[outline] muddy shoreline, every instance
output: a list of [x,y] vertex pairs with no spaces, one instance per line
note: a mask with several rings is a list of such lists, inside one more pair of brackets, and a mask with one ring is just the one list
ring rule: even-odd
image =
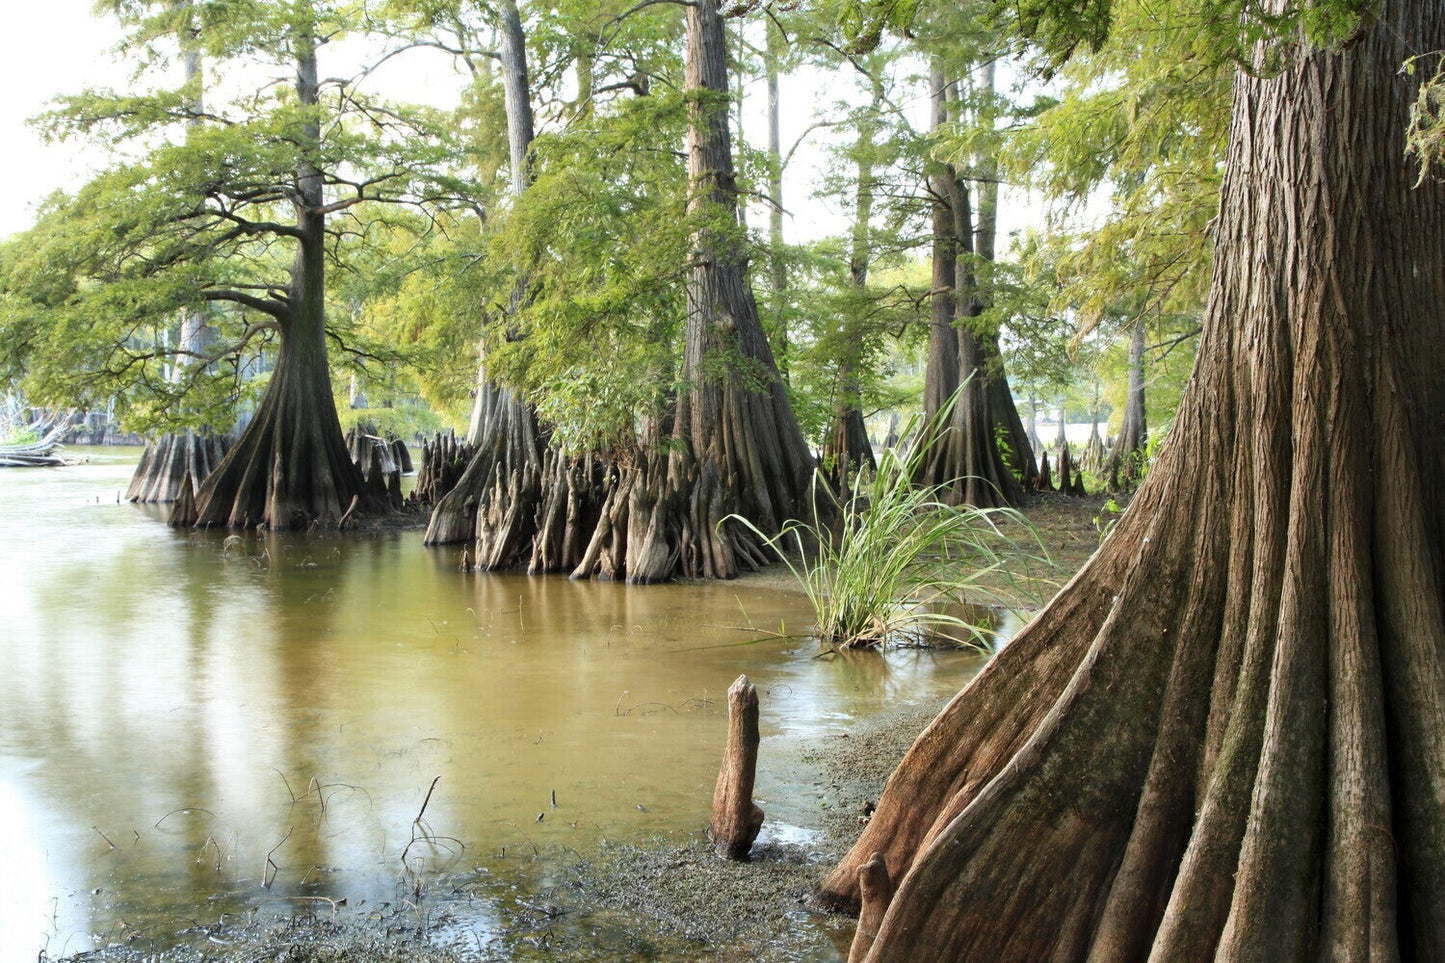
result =
[[[947,700],[904,701],[820,737],[776,736],[763,740],[764,763],[786,771],[789,797],[781,807],[803,835],[769,832],[779,821],[768,820],[750,863],[732,863],[715,857],[700,824],[694,833],[577,848],[554,847],[522,855],[505,875],[487,870],[399,882],[394,900],[362,906],[320,897],[301,902],[256,904],[245,918],[175,920],[173,932],[111,932],[108,948],[66,957],[61,946],[39,960],[167,961],[177,963],[266,960],[293,963],[339,960],[438,963],[462,960],[566,959],[571,960],[844,960],[855,921],[819,910],[808,899],[815,887],[858,837],[861,821],[902,755]],[[1112,515],[1101,498],[1083,500],[1043,497],[1030,504],[1028,514],[1056,565],[1031,577],[1030,595],[1047,597],[1090,556]],[[425,524],[424,513],[406,513],[361,528],[361,532],[402,532]],[[785,565],[743,577],[770,588],[797,590]],[[770,801],[760,796],[759,805],[770,812]]]
[[805,842],[772,839],[768,823],[749,863],[730,862],[716,857],[700,829],[689,838],[661,837],[623,844],[603,843],[589,850],[545,849],[533,854],[517,878],[502,880],[484,872],[417,881],[414,889],[388,904],[354,907],[324,899],[287,907],[258,907],[248,918],[193,922],[167,934],[130,934],[107,948],[68,957],[41,955],[41,959],[183,963],[262,960],[295,963],[334,961],[446,963],[464,960],[567,959],[845,960],[854,920],[814,908],[809,894],[856,838],[868,804],[876,800],[889,774],[917,735],[945,703],[902,704],[821,739],[773,737],[762,748],[787,767],[815,818]]

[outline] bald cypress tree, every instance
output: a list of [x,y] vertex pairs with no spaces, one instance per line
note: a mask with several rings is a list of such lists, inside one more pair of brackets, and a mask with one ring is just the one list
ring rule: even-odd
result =
[[1354,5],[1268,6],[1283,63],[1266,60],[1278,47],[1243,48],[1254,69],[1238,73],[1213,275],[1197,367],[1167,444],[1121,523],[1077,577],[924,732],[892,777],[865,834],[824,886],[836,900],[857,902],[858,869],[877,850],[901,882],[867,958],[993,960],[1432,959],[1445,957],[1445,558],[1444,378],[1430,358],[1445,335],[1445,183],[1422,181],[1404,153],[1407,116],[1420,82],[1398,68],[1415,51],[1445,49],[1445,6],[1386,0],[1361,17]]

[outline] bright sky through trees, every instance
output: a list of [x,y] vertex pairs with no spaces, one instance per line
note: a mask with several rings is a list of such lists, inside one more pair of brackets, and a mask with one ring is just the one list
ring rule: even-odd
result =
[[79,157],[73,144],[43,145],[41,135],[26,124],[27,119],[42,111],[50,99],[61,91],[75,91],[88,84],[122,80],[124,75],[106,54],[115,34],[114,25],[91,16],[91,0],[50,0],[42,4],[10,4],[6,11],[7,30],[0,32],[0,88],[6,92],[0,103],[0,174],[9,188],[0,194],[0,236],[7,236],[30,226],[35,204],[54,189],[82,184],[96,159]]
[[[53,97],[98,85],[124,86],[129,81],[125,67],[117,64],[109,49],[120,34],[113,20],[92,14],[92,0],[50,0],[42,5],[17,4],[7,11],[7,30],[0,34],[0,86],[7,93],[0,101],[0,173],[10,187],[0,195],[0,238],[25,229],[32,223],[36,204],[54,190],[76,188],[107,160],[92,149],[75,143],[48,144],[26,121],[45,110]],[[792,241],[845,231],[846,204],[817,202],[811,198],[824,162],[820,145],[830,132],[824,127],[812,132],[785,174],[785,230]],[[382,81],[392,97],[441,105],[450,104],[464,81],[439,54],[416,52],[389,65]],[[838,94],[836,78],[819,77],[810,69],[790,78],[782,94],[784,150],[817,119],[817,113],[829,110]],[[749,143],[759,147],[766,142],[765,90],[760,79],[746,86],[744,118]],[[1022,223],[1018,203],[1006,196],[1001,209],[1003,236]],[[926,104],[926,86],[920,82],[917,93],[921,125]],[[764,218],[759,209],[748,216]]]

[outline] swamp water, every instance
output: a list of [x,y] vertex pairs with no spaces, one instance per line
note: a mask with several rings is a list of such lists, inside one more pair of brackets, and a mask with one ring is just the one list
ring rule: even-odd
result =
[[[485,947],[545,879],[547,853],[661,839],[684,843],[702,836],[726,731],[726,687],[742,672],[758,684],[763,731],[757,794],[768,816],[760,839],[807,844],[819,804],[786,761],[811,740],[832,738],[885,707],[951,695],[977,670],[981,660],[966,653],[903,651],[861,658],[817,659],[817,642],[768,634],[805,631],[810,617],[802,596],[742,582],[644,587],[456,571],[456,548],[426,549],[419,533],[261,536],[171,530],[159,510],[118,503],[139,453],[136,449],[71,449],[90,462],[63,469],[0,469],[0,961],[52,958],[126,940],[163,948],[170,933],[235,917],[368,907],[416,908],[428,879],[468,879],[467,898],[445,912],[462,946]],[[832,944],[813,933],[825,959]]]

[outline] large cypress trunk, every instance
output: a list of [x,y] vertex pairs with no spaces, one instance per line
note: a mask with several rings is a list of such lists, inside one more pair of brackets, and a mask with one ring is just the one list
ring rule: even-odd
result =
[[[933,200],[933,293],[928,366],[925,373],[925,423],[931,430],[920,437],[930,446],[929,455],[922,463],[917,483],[942,487],[946,498],[978,507],[992,507],[1016,503],[1022,499],[1022,490],[999,451],[995,436],[993,369],[998,359],[989,357],[990,335],[979,328],[977,319],[982,310],[972,263],[975,241],[970,190],[951,166],[942,165],[929,180]],[[930,79],[933,128],[937,130],[949,122],[949,83],[936,65]],[[941,417],[949,400],[954,406]]]
[[743,567],[755,568],[767,559],[756,538],[737,522],[723,522],[733,513],[748,519],[763,534],[775,534],[786,520],[807,516],[814,464],[792,412],[747,281],[747,264],[738,233],[736,188],[728,124],[725,34],[715,0],[700,0],[687,10],[687,81],[689,93],[689,214],[696,224],[690,242],[682,381],[690,387],[678,396],[670,443],[660,448],[647,444],[635,461],[610,469],[606,496],[581,563],[573,571],[574,577],[601,576],[642,584],[679,575],[730,579]]
[[894,774],[862,839],[824,885],[833,900],[857,903],[856,872],[876,849],[902,881],[868,959],[1052,960],[1445,959],[1445,485],[1445,382],[1432,359],[1445,334],[1445,184],[1415,181],[1403,155],[1403,130],[1415,80],[1397,72],[1411,51],[1445,49],[1445,7],[1387,0],[1361,38],[1338,52],[1302,49],[1276,77],[1238,76],[1212,287],[1198,363],[1169,442],[1120,525],[1077,577],[927,729]]
[[[465,472],[433,508],[425,537],[426,545],[484,540],[476,552],[476,566],[486,569],[517,567],[529,553],[537,504],[542,498],[543,457],[548,435],[531,405],[506,386],[495,384],[487,374],[485,354],[479,366],[476,393],[467,441],[474,452]],[[532,181],[531,145],[535,135],[525,35],[515,0],[505,0],[500,4],[498,30],[509,147],[510,193],[519,199]],[[526,281],[519,280],[513,290],[511,310],[520,308]]]
[[[689,213],[698,223],[691,238],[682,380],[693,387],[679,398],[667,486],[682,494],[692,487],[692,503],[717,479],[716,512],[741,514],[766,534],[776,533],[785,521],[805,516],[811,489],[812,459],[792,412],[781,377],[758,318],[741,241],[727,225],[736,217],[737,195],[726,109],[727,85],[725,35],[716,0],[702,0],[687,11],[687,84],[693,98],[689,108]],[[690,524],[661,526],[675,531],[673,556],[711,561],[706,574],[727,578],[737,574],[737,548],[749,541],[738,525],[719,528],[708,515],[695,513]],[[661,563],[661,551],[637,558],[627,573],[630,581],[647,581],[673,574],[675,564]],[[658,507],[671,500],[665,488]]]
[[[998,331],[994,329],[983,333],[982,347],[986,361],[985,374],[989,379],[990,436],[1001,433],[1007,444],[1007,450],[1001,453],[1010,472],[1018,478],[1021,490],[1031,490],[1039,473],[1033,442],[1020,417],[1009,384]],[[981,260],[990,264],[996,260],[998,199],[1000,179],[998,159],[992,146],[985,146],[978,158],[978,214],[974,230],[974,251]],[[982,125],[992,129],[995,125],[996,60],[987,58],[979,70],[979,78]],[[981,309],[992,303],[989,292],[976,285],[974,296]],[[1020,492],[1009,496],[1017,499]]]
[[1035,456],[1035,444],[1018,411],[1008,381],[1007,374],[997,334],[991,334],[986,338],[985,351],[990,387],[990,406],[992,419],[1009,447],[1004,459],[1010,471],[1015,474],[1024,489],[1032,488],[1039,473],[1038,461]]
[[189,430],[170,432],[148,442],[131,480],[125,496],[129,501],[155,504],[175,502],[179,497],[184,479],[189,475],[193,485],[199,485],[222,460],[227,446],[227,440],[212,433]]
[[728,119],[725,37],[715,2],[688,8],[688,43],[690,214],[699,224],[693,233],[687,282],[687,316],[682,379],[692,387],[677,399],[670,439],[645,436],[636,450],[575,458],[546,448],[547,436],[528,407],[504,390],[482,387],[481,437],[472,465],[435,511],[426,540],[437,543],[475,537],[474,566],[487,569],[525,567],[532,573],[567,571],[573,576],[648,582],[679,576],[729,578],[768,559],[758,540],[739,523],[723,521],[736,512],[769,535],[808,509],[813,463],[792,413],[746,278],[746,260],[734,231],[737,208]]
[[[296,250],[288,292],[288,309],[276,320],[281,334],[277,363],[258,408],[241,436],[196,493],[193,518],[177,517],[172,522],[240,528],[262,526],[282,530],[321,521],[339,520],[356,498],[363,511],[385,510],[385,501],[365,494],[361,469],[351,461],[332,396],[325,330],[325,223],[322,175],[314,167],[302,166],[296,177]],[[314,39],[304,36],[297,38],[297,95],[303,106],[318,104],[318,74]],[[311,119],[300,125],[303,137],[315,145],[320,143],[319,120]]]

